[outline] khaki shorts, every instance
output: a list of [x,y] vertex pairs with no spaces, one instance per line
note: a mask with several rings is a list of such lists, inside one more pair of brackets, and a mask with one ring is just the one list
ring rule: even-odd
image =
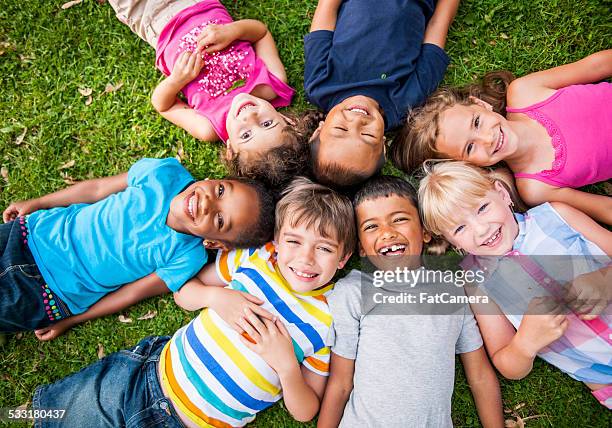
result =
[[127,25],[137,35],[153,47],[156,48],[158,39],[161,32],[167,23],[180,11],[195,4],[202,0],[109,0],[109,3],[116,13],[117,18],[123,23]]

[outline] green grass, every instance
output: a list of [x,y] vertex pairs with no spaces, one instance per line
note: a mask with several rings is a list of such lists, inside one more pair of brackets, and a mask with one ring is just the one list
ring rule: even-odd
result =
[[[200,143],[156,114],[149,102],[150,93],[162,76],[154,67],[154,51],[116,19],[110,5],[88,0],[65,11],[59,8],[64,1],[2,0],[0,7],[0,113],[0,165],[6,179],[0,178],[0,206],[4,207],[13,200],[35,197],[65,187],[65,180],[78,180],[124,172],[134,161],[143,156],[175,156],[182,146],[186,166],[198,177],[220,177],[226,172],[217,160],[219,145]],[[446,46],[452,60],[444,83],[463,84],[491,69],[506,68],[520,75],[573,61],[609,46],[612,30],[608,5],[597,0],[471,0],[463,1]],[[115,315],[84,324],[52,343],[39,343],[31,333],[12,339],[0,350],[0,407],[15,406],[29,401],[35,386],[61,378],[96,360],[99,343],[107,354],[132,345],[146,335],[171,334],[192,317],[175,306],[170,295],[137,305],[126,313],[134,319],[152,309],[159,312],[152,320],[121,324]],[[505,408],[526,404],[515,412],[522,417],[542,415],[526,421],[527,426],[611,426],[612,415],[596,403],[584,386],[539,360],[529,378],[517,382],[501,381]],[[317,1],[313,0],[224,1],[235,18],[257,18],[266,22],[276,39],[292,85],[299,91],[292,108],[299,111],[307,107],[302,89],[303,41]],[[457,426],[478,426],[478,419],[464,375],[458,367],[452,415]],[[281,403],[262,413],[252,426],[263,427],[303,426],[293,422]],[[92,104],[88,106],[77,88],[92,88]],[[117,92],[102,94],[107,83],[124,83]],[[76,162],[70,168],[58,169],[72,159]]]

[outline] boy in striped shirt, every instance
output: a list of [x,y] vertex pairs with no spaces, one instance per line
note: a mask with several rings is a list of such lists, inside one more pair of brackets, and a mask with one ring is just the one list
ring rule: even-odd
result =
[[[299,177],[291,183],[276,207],[275,241],[259,248],[219,252],[215,264],[206,266],[198,275],[200,281],[189,281],[175,295],[176,302],[188,311],[204,308],[196,318],[176,332],[172,338],[147,338],[130,351],[118,352],[34,395],[35,406],[67,409],[61,426],[106,418],[109,425],[148,426],[161,423],[167,426],[189,426],[219,427],[242,426],[255,419],[256,413],[270,406],[283,397],[286,407],[296,420],[308,421],[317,413],[327,379],[330,352],[327,343],[332,318],[324,294],[333,287],[329,282],[337,270],[343,267],[350,256],[356,240],[353,209],[349,200],[327,188]],[[61,394],[51,390],[61,384]]]

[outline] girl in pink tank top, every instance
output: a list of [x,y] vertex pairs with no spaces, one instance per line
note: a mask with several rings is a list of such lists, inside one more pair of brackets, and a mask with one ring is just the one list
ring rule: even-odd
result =
[[[295,91],[287,85],[286,73],[271,34],[262,22],[250,19],[234,21],[219,0],[109,0],[118,17],[143,39],[156,48],[156,65],[166,77],[154,90],[151,101],[156,110],[165,118],[184,129],[196,138],[205,141],[221,140],[227,145],[223,158],[231,173],[265,180],[269,185],[276,186],[299,173],[307,163],[306,137],[297,132],[289,119],[275,109],[289,105]],[[177,96],[183,93],[185,101]]]
[[612,83],[586,84],[609,78],[612,74],[612,50],[606,50],[591,55],[577,62],[531,74],[515,80],[510,72],[487,73],[481,84],[457,89],[441,89],[432,95],[422,107],[412,112],[405,127],[391,147],[391,157],[398,168],[408,172],[418,167],[428,158],[448,158],[468,161],[479,166],[491,166],[503,161],[514,173],[519,194],[528,205],[533,206],[546,202],[563,202],[581,210],[600,222],[612,225],[612,197],[584,192],[575,188],[612,179]]

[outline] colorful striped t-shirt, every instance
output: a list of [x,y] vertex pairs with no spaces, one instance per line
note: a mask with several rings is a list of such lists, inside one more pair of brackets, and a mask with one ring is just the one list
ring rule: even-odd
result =
[[[239,334],[234,330],[212,309],[204,308],[195,319],[177,331],[163,350],[160,360],[163,385],[174,404],[197,425],[218,427],[243,426],[255,418],[256,413],[272,405],[283,396],[278,375],[260,356],[249,349],[241,342]],[[216,261],[217,274],[227,283],[229,288],[253,294],[265,302],[262,307],[280,319],[285,325],[291,336],[297,360],[308,369],[322,376],[328,376],[330,352],[326,345],[332,320],[324,293],[332,289],[332,284],[307,293],[300,293],[293,291],[277,269],[274,246],[269,242],[265,247],[218,253]]]

